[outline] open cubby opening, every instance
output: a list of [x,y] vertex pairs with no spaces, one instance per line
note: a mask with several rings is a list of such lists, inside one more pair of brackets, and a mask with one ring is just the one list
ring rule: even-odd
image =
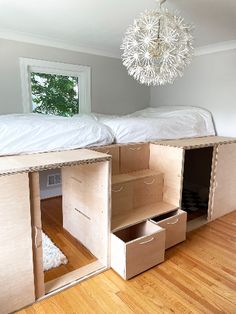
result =
[[212,166],[213,154],[213,147],[203,147],[205,148],[191,149],[185,151],[185,156],[184,171],[183,180],[182,203],[182,209],[187,212],[188,216],[188,220],[191,220],[201,216],[207,215],[208,209],[210,189],[211,179]]
[[34,238],[34,259],[36,282],[36,297],[39,298],[64,286],[80,280],[106,268],[108,264],[109,205],[109,161],[77,165],[61,168],[61,196],[41,200],[40,195],[40,177],[43,178],[42,171],[30,174],[31,199],[33,234]]

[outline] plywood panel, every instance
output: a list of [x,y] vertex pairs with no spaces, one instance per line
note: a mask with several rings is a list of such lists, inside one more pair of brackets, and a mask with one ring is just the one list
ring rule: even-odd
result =
[[178,212],[173,212],[173,214],[166,214],[167,218],[161,219],[157,217],[157,219],[155,219],[155,218],[150,221],[152,221],[166,230],[166,235],[165,248],[167,249],[185,240],[186,238],[187,217],[187,213],[181,210],[176,211]]
[[209,136],[208,136],[207,137],[187,138],[176,140],[168,140],[160,141],[156,142],[157,144],[170,146],[175,147],[177,147],[187,149],[197,148],[213,146],[216,144],[220,144],[236,142],[236,138],[230,137]]
[[42,297],[45,293],[45,292],[43,265],[42,239],[42,224],[41,217],[40,196],[39,175],[38,171],[33,173],[29,174],[30,191],[31,215],[32,227],[33,249],[34,270],[35,288],[35,293],[36,299]]
[[12,312],[35,301],[34,281],[32,248],[31,229],[29,183],[28,174],[19,174],[4,177],[0,177],[0,248],[1,252],[0,273],[0,313],[7,313]]
[[213,220],[224,215],[233,211],[236,209],[236,162],[236,143],[220,145],[216,148],[215,168],[214,169],[213,187],[211,204],[210,213],[210,220]]
[[125,182],[127,183],[117,184],[113,184],[112,187],[112,215],[114,216],[118,214],[120,214],[131,211],[133,207],[134,193],[134,183],[132,182]]
[[64,275],[59,278],[50,281],[46,283],[45,284],[46,295],[47,294],[49,294],[55,291],[64,287],[80,281],[83,280],[96,273],[100,270],[104,270],[105,266],[99,261],[95,261],[87,265],[83,266],[76,270],[72,271],[69,273]]
[[129,228],[121,230],[111,235],[111,265],[114,270],[121,275],[124,279],[128,279],[164,261],[165,241],[165,230],[158,226],[147,221],[136,225]]
[[120,147],[120,172],[122,173],[126,173],[140,170],[149,168],[149,144],[147,143],[143,143],[141,144],[132,144],[121,146]]
[[184,151],[182,148],[165,146],[150,144],[150,163],[149,165],[150,169],[157,170],[164,174],[163,201],[169,203],[173,204],[179,207],[181,203],[182,187],[183,177],[184,155]]
[[177,209],[175,205],[163,202],[158,202],[156,203],[140,207],[124,213],[121,213],[117,215],[112,217],[112,222],[111,226],[113,232],[120,229],[124,228],[146,220],[147,219],[173,211]]
[[120,170],[120,162],[119,157],[120,153],[119,150],[119,146],[117,145],[110,145],[102,147],[94,148],[95,151],[101,152],[112,156],[112,174],[114,175],[119,174]]
[[112,158],[105,154],[86,149],[78,149],[80,150],[75,150],[59,152],[44,153],[38,154],[24,155],[5,157],[0,157],[0,175],[8,174],[13,173],[27,172],[31,172],[49,169],[54,169],[63,167],[71,165],[76,165],[102,161],[109,160]]
[[110,162],[106,161],[97,163],[64,168],[62,170],[62,182],[63,204],[63,227],[77,239],[87,248],[105,265],[107,265],[108,241],[108,235],[110,228]]
[[134,188],[134,199],[133,204],[134,208],[138,208],[147,205],[159,202],[161,202],[163,198],[163,176],[164,175],[160,174],[159,175],[155,175],[147,177],[148,178],[143,178],[136,180],[133,182]]

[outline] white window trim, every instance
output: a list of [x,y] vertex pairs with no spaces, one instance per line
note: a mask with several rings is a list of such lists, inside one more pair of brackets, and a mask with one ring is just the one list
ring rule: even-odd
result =
[[31,72],[44,73],[55,74],[69,76],[74,76],[79,78],[79,113],[91,113],[91,67],[87,66],[68,64],[58,62],[54,62],[34,59],[24,58],[20,58],[20,69],[21,77],[22,93],[23,109],[24,113],[28,113],[32,112],[31,78],[30,74]]

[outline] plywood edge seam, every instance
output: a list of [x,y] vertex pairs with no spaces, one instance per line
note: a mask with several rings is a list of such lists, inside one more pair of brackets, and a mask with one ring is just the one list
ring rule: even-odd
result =
[[180,193],[179,205],[179,208],[182,209],[182,201],[183,189],[184,173],[185,157],[185,151],[183,148],[182,153],[182,164],[181,175],[180,173],[181,177]]
[[213,152],[212,169],[212,174],[210,182],[210,193],[208,209],[208,220],[210,221],[212,220],[213,212],[213,201],[215,192],[216,178],[216,170],[218,162],[219,145],[216,145],[214,148]]
[[[202,144],[194,145],[177,145],[169,144],[165,142],[166,143],[157,142],[151,143],[151,144],[164,146],[178,148],[185,149],[183,150],[198,149],[207,147],[211,147],[220,145],[231,144],[236,143],[236,139],[232,140],[230,140],[215,142],[211,142]],[[173,141],[172,139],[171,141]]]
[[[73,272],[63,275],[63,276],[53,280],[46,283],[45,284],[45,292],[46,292],[45,296],[48,296],[58,292],[66,288],[76,284],[93,276],[99,272],[101,272],[107,269],[107,265],[102,264],[99,260],[97,260],[93,262],[78,269],[73,271]],[[39,299],[41,300],[45,297],[43,295],[43,297]]]
[[13,169],[2,173],[0,173],[0,177],[2,176],[6,176],[10,175],[23,173],[34,172],[49,170],[57,169],[67,167],[74,166],[91,164],[101,162],[109,161],[111,160],[111,156],[108,155],[107,157],[97,158],[87,160],[67,162],[57,163],[44,166],[26,167],[19,170],[17,170]]

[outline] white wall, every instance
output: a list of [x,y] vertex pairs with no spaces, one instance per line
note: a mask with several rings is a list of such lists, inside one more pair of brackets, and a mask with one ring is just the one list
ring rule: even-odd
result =
[[20,71],[19,62],[19,57],[33,58],[66,63],[85,65],[91,66],[92,72],[92,110],[95,112],[117,114],[121,114],[130,113],[137,110],[142,109],[148,106],[150,98],[150,91],[148,87],[142,86],[128,76],[126,69],[122,65],[120,59],[98,56],[75,52],[54,48],[24,43],[2,39],[0,39],[0,114],[15,113],[19,113],[23,112],[21,93]]
[[162,87],[151,87],[151,98],[150,102],[151,106],[170,105],[187,105],[203,107],[211,111],[213,115],[218,134],[226,136],[236,136],[236,49],[227,51],[214,53],[195,57],[193,62],[189,68],[185,71],[183,78],[178,79],[174,84]]

